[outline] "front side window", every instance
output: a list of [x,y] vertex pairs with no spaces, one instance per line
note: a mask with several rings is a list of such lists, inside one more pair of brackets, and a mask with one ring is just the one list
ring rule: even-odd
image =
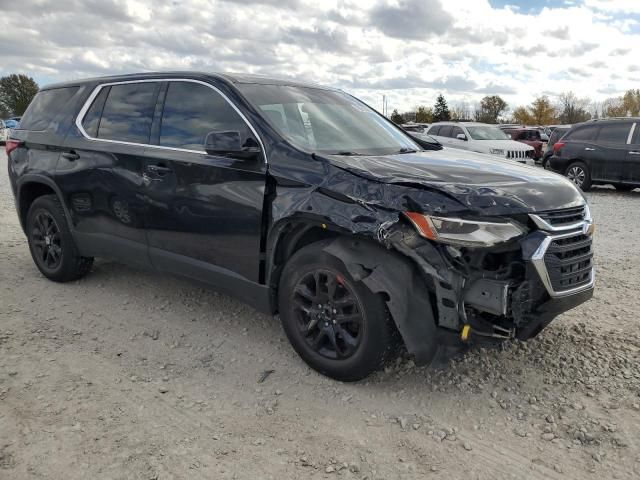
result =
[[597,140],[603,142],[617,144],[626,144],[630,133],[631,123],[623,122],[602,125],[598,134]]
[[144,144],[149,143],[152,120],[159,86],[158,82],[139,82],[141,83],[120,84],[111,86],[105,102],[97,131],[96,138]]
[[475,140],[509,140],[512,138],[497,127],[485,126],[468,126],[467,129],[471,137]]
[[260,111],[269,124],[289,142],[302,150],[327,154],[372,155],[392,154],[405,150],[420,150],[420,147],[396,126],[364,104],[349,95],[339,92],[315,88],[281,85],[241,84],[237,87],[253,106]]
[[196,83],[175,81],[170,82],[165,100],[161,123],[159,144],[163,146],[200,151],[204,152],[204,145],[207,134],[211,132],[236,131],[246,134],[248,127],[242,118],[222,96],[212,89],[204,85]]
[[464,135],[464,131],[459,127],[456,126],[452,127],[451,137],[454,138],[458,138],[456,137],[460,134]]

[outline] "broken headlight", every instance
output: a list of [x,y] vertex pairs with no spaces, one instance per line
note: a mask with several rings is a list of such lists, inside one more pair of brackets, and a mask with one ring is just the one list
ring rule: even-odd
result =
[[413,212],[404,212],[407,217],[418,231],[420,235],[428,239],[443,243],[469,247],[487,247],[502,243],[526,233],[521,227],[511,222],[493,222],[441,217],[425,215]]

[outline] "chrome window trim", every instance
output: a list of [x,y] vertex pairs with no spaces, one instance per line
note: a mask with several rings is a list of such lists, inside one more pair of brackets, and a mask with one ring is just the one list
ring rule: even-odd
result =
[[544,260],[547,250],[553,241],[557,239],[567,238],[579,234],[589,235],[589,231],[591,227],[591,222],[584,221],[580,230],[571,232],[554,235],[547,235],[538,247],[532,256],[531,260],[543,284],[549,295],[553,298],[563,297],[578,293],[593,288],[595,284],[595,268],[592,263],[591,274],[591,279],[587,284],[567,290],[559,291],[554,291]]
[[529,216],[539,229],[547,231],[556,232],[560,232],[579,229],[583,227],[584,224],[590,225],[592,223],[592,219],[590,211],[588,204],[584,204],[584,219],[578,222],[571,224],[558,226],[554,226],[549,223],[538,215],[534,214],[529,214]]
[[627,139],[627,145],[631,145],[632,139],[633,141],[633,137],[636,127],[637,123],[633,122],[632,126]]
[[256,130],[246,117],[232,101],[221,91],[216,87],[206,82],[198,80],[185,78],[158,78],[156,79],[146,79],[121,81],[102,83],[96,86],[83,105],[78,114],[75,121],[76,126],[80,132],[87,140],[126,145],[146,147],[165,150],[193,153],[206,155],[205,150],[196,150],[148,144],[149,143],[139,143],[97,138],[89,136],[82,126],[82,121],[85,115],[102,88],[115,85],[132,84],[136,83],[167,82],[189,82],[203,85],[211,89],[220,95],[238,114],[256,137],[261,147],[264,158],[264,163],[268,164],[267,157],[263,142]]

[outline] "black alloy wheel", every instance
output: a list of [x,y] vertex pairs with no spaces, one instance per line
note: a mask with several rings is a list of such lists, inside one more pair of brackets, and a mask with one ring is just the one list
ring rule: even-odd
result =
[[93,263],[93,258],[81,256],[79,252],[68,224],[64,209],[57,195],[44,195],[35,199],[29,208],[26,218],[25,229],[31,255],[37,267],[43,275],[53,281],[62,282],[77,280],[89,272]]
[[332,240],[324,240],[307,245],[296,252],[288,259],[280,276],[278,291],[278,309],[283,328],[294,349],[310,367],[323,374],[340,381],[355,381],[363,379],[396,355],[399,342],[399,335],[388,312],[385,299],[382,295],[373,293],[363,282],[354,279],[342,261],[324,250]]
[[35,215],[29,232],[30,238],[30,242],[34,250],[34,257],[40,266],[46,270],[55,271],[61,264],[63,257],[60,229],[52,215],[45,210],[38,210]]
[[309,347],[323,357],[333,359],[343,359],[351,357],[357,350],[362,340],[365,323],[363,310],[356,296],[346,284],[343,277],[338,273],[323,269],[318,269],[304,275],[298,282],[293,291],[292,303],[297,321],[297,325],[305,341]]

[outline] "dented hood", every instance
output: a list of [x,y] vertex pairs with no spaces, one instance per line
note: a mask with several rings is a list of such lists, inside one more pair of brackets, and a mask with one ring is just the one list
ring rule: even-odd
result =
[[334,166],[365,178],[388,184],[402,185],[438,191],[472,211],[494,214],[525,213],[573,207],[586,203],[582,193],[566,178],[539,168],[519,164],[513,161],[500,159],[493,156],[446,148],[442,150],[381,156],[328,156],[328,160]]

